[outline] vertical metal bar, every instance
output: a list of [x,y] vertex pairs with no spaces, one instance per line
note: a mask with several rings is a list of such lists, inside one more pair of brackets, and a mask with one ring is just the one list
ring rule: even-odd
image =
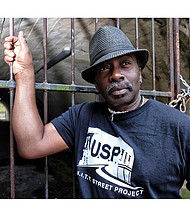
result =
[[[12,117],[13,109],[14,93],[14,89],[11,89],[10,87],[10,175],[11,193],[11,198],[14,199],[15,197],[15,169],[14,152],[14,139],[12,125]],[[14,34],[14,18],[10,18],[10,36],[13,36]],[[11,63],[10,68],[10,81],[13,81],[13,63]]]
[[[188,20],[189,33],[188,34],[189,39],[188,37],[189,42],[189,46],[188,44],[189,48],[189,66],[190,64],[190,17]],[[189,73],[190,71],[190,66],[189,68]],[[190,76],[189,75],[189,77],[190,77]],[[190,111],[190,110],[189,109],[189,111]]]
[[[189,24],[188,28],[189,26],[189,57],[190,59],[190,17],[188,21],[189,23],[187,24]],[[190,60],[189,59],[189,64],[190,64]]]
[[97,18],[95,18],[95,31],[97,31],[98,27],[98,25],[99,19]]
[[154,18],[152,18],[151,21],[152,35],[152,88],[155,92],[156,89],[155,78],[155,38],[154,23]]
[[43,18],[43,56],[44,72],[44,82],[46,83],[48,82],[47,75],[47,18]]
[[[74,18],[71,18],[71,82],[73,86],[75,83],[75,31],[74,22]],[[75,94],[73,91],[72,96],[72,107],[75,103]]]
[[173,45],[174,47],[173,42],[173,22],[172,18],[169,18],[168,21],[168,46],[169,62],[169,67],[168,65],[169,70],[169,74],[170,80],[169,78],[170,86],[171,95],[171,99],[172,101],[175,97],[174,87],[174,52]]
[[71,83],[74,84],[75,84],[75,31],[74,22],[74,18],[71,18],[71,58],[72,56],[71,63]]
[[75,33],[74,22],[74,18],[71,18],[71,59],[72,57],[71,62],[71,80],[72,84],[75,84]]
[[135,21],[135,40],[137,50],[139,47],[139,41],[138,43],[139,39],[139,33],[138,28],[139,30],[138,23],[138,18],[136,18]]
[[[43,56],[44,74],[44,83],[48,83],[47,74],[47,18],[43,18]],[[49,190],[48,189],[48,157],[46,156],[44,160],[45,165],[44,163],[45,180],[45,198],[48,199]],[[44,90],[44,123],[45,125],[48,121],[48,91],[46,90]]]
[[179,39],[179,20],[178,18],[174,18],[173,20],[174,38],[174,57],[175,63],[174,61],[175,66],[174,64],[175,70],[174,68],[175,72],[174,72],[175,74],[175,78],[176,90],[176,94],[179,94],[180,90],[180,81],[179,77],[180,73],[180,56]]
[[[10,18],[10,36],[14,36],[14,18]],[[13,63],[10,63],[10,81],[14,80],[13,79]]]
[[[98,18],[95,18],[95,33],[98,29],[99,18],[98,20]],[[98,101],[100,100],[100,98],[99,94],[95,94],[95,101],[99,102]]]
[[117,28],[120,28],[120,18],[117,18],[116,23]]
[[[74,22],[74,18],[71,18],[71,80],[72,84],[75,84],[75,31]],[[75,171],[76,173],[75,166],[75,155],[73,158],[73,198],[77,197],[76,196],[76,182]],[[75,103],[75,94],[76,93],[72,92],[72,107]]]

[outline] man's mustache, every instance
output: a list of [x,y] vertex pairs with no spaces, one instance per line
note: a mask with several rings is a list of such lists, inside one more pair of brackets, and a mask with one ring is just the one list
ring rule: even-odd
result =
[[133,85],[129,82],[125,82],[121,81],[123,82],[112,82],[106,89],[107,93],[109,94],[116,90],[127,89],[130,91],[134,90],[133,89]]

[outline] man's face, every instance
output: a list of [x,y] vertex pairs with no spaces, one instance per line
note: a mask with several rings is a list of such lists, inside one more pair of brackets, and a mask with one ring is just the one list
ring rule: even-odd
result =
[[99,65],[96,70],[95,81],[95,85],[97,89],[102,95],[107,102],[109,107],[115,110],[125,110],[125,107],[130,105],[135,102],[139,95],[140,90],[141,74],[141,68],[138,66],[136,56],[132,54],[128,54],[130,55],[125,55],[120,57],[114,58]]

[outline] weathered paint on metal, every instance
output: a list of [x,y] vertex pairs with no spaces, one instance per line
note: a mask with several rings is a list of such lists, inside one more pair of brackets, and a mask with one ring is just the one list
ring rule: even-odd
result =
[[[173,99],[180,87],[178,78],[179,74],[180,65],[179,52],[179,23],[178,19],[174,19],[170,18],[172,19],[168,19],[169,29],[168,33],[169,43],[168,47],[169,55],[169,64],[170,84],[169,91],[160,91],[156,90],[155,79],[155,53],[154,48],[155,44],[154,37],[154,19],[152,19],[152,51],[153,55],[152,72],[152,90],[142,90],[140,91],[142,95],[154,97],[166,97],[169,99]],[[75,35],[74,18],[71,19],[71,74],[72,82],[70,85],[66,84],[62,84],[48,83],[47,72],[47,20],[45,17],[43,20],[43,33],[44,61],[43,65],[44,69],[44,82],[40,83],[35,82],[35,89],[44,91],[44,123],[48,122],[47,121],[47,116],[48,108],[47,104],[48,100],[48,91],[72,92],[72,104],[74,104],[74,97],[75,93],[93,93],[98,94],[98,92],[94,86],[84,86],[75,84]],[[11,189],[11,198],[15,198],[15,185],[14,162],[14,139],[11,124],[10,122],[10,167]],[[14,91],[16,87],[15,81],[13,80],[12,67],[10,69],[10,78],[8,81],[4,80],[0,80],[0,89],[9,89],[10,93],[10,114],[12,114],[13,103],[14,95]],[[45,162],[45,171],[46,175],[45,180],[45,197],[48,198],[48,171],[47,167],[48,165],[48,161],[46,157]],[[10,18],[10,35],[14,35],[14,19]],[[138,49],[138,41],[139,37],[138,28],[138,18],[136,18],[136,46]],[[98,18],[95,19],[95,30],[99,29],[98,28]],[[117,27],[120,28],[120,21],[117,17]],[[73,187],[73,191],[75,190]]]

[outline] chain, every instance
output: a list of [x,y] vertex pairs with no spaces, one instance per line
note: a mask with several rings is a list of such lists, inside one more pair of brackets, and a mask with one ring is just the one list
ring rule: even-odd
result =
[[179,77],[181,81],[186,88],[188,93],[190,93],[190,87],[186,81],[186,80],[183,79],[182,75],[179,76]]
[[169,104],[171,107],[177,108],[182,112],[186,112],[186,104],[188,101],[190,97],[190,87],[187,82],[183,79],[182,75],[179,76],[179,77],[183,84],[186,88],[187,89],[181,89],[180,94],[178,94],[176,99],[171,101]]

